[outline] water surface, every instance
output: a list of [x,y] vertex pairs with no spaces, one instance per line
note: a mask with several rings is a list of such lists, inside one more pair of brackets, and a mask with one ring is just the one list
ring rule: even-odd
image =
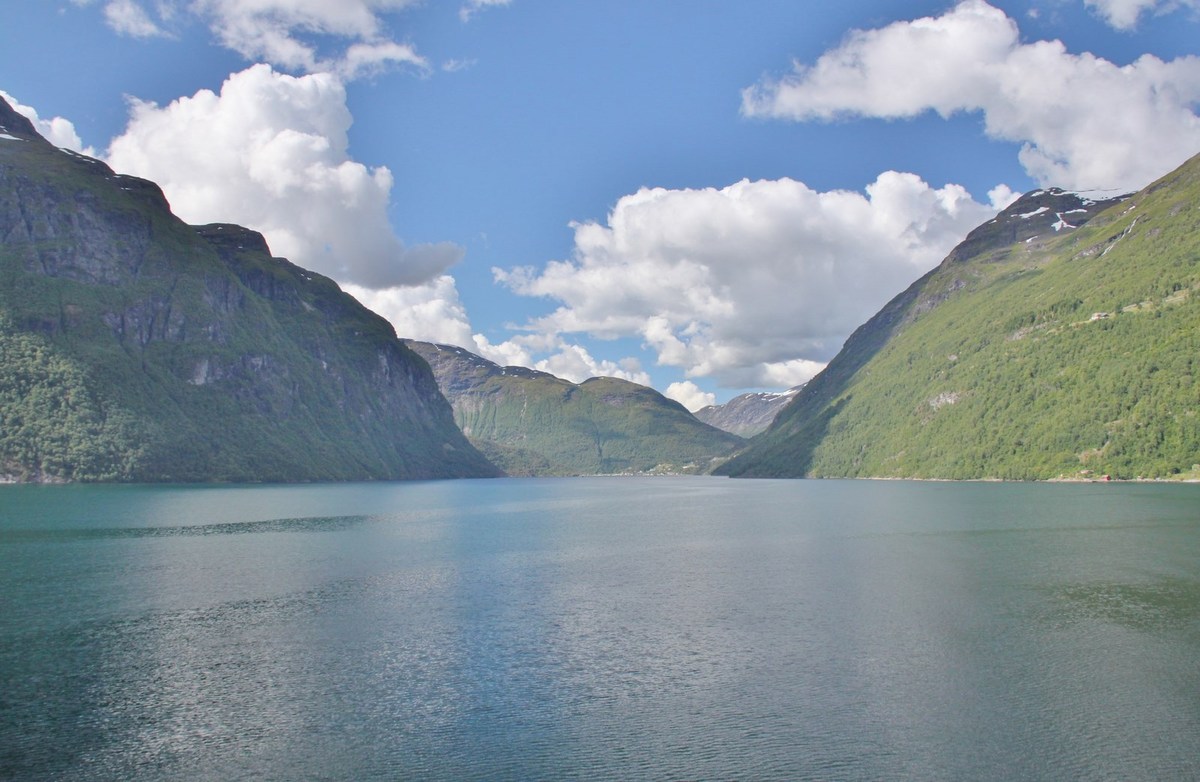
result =
[[706,779],[711,780],[1200,779],[1200,486],[995,484],[598,478],[254,487],[9,486],[0,494],[0,778],[28,780]]

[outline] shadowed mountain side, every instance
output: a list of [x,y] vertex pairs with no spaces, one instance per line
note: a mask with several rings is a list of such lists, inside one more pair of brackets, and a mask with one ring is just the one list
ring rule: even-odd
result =
[[408,340],[408,345],[428,361],[453,408],[456,421],[475,445],[510,475],[581,475],[585,474],[707,472],[715,462],[743,444],[743,439],[700,422],[682,406],[647,387],[614,378],[592,378],[578,385],[543,372],[520,367],[502,367],[461,348]]
[[0,100],[0,474],[8,481],[298,481],[494,476],[498,471],[461,435],[427,365],[399,342],[390,324],[341,291],[334,282],[271,255],[261,234],[233,225],[188,226],[173,215],[161,191],[153,182],[116,174],[102,162],[52,146]]

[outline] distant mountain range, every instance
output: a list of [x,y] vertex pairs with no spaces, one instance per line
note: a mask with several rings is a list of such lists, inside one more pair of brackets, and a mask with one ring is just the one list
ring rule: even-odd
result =
[[23,481],[307,481],[491,476],[499,473],[460,433],[427,365],[396,338],[389,322],[367,310],[328,279],[271,256],[262,235],[233,225],[188,226],[173,216],[160,189],[152,182],[115,174],[101,162],[54,147],[38,135],[31,124],[0,99],[0,479]]
[[441,389],[453,406],[455,420],[475,445],[510,476],[709,472],[713,465],[743,444],[742,438],[700,422],[682,406],[650,388],[615,378],[594,378],[578,384],[538,371],[516,366],[502,367],[459,347],[408,340],[407,345],[428,361]]
[[155,183],[116,174],[100,161],[54,147],[0,99],[0,481],[308,481],[545,475],[703,473],[753,477],[827,476],[974,479],[1200,478],[1200,157],[1136,194],[1116,197],[1038,189],[970,233],[948,257],[855,331],[825,370],[806,385],[782,394],[749,394],[693,414],[652,389],[609,377],[574,383],[526,368],[499,366],[460,348],[397,339],[391,326],[325,278],[272,256],[261,234],[233,225],[188,226],[174,216]]
[[974,231],[940,265],[895,298],[850,337],[842,350],[741,454],[717,469],[719,474],[756,477],[834,476],[975,479],[1200,478],[1200,158],[1196,158],[1135,195],[1101,199],[1049,189],[1032,192]]
[[803,386],[798,386],[784,392],[778,393],[763,392],[743,394],[733,398],[724,404],[707,406],[695,412],[695,417],[704,422],[728,432],[744,437],[751,437],[767,429],[779,411],[785,407]]

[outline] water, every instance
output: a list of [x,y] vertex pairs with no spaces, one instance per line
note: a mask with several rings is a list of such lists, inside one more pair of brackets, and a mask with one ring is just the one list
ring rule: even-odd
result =
[[1200,486],[983,484],[604,478],[281,487],[0,487],[0,778],[19,780],[548,780],[1197,779],[1200,770]]

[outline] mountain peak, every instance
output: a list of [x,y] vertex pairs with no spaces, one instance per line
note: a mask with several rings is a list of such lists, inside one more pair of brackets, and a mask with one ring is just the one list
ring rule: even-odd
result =
[[1058,188],[1036,189],[1023,195],[992,219],[972,230],[944,261],[945,265],[958,264],[977,259],[992,261],[1004,260],[1014,246],[1045,241],[1083,226],[1093,217],[1129,195],[1112,191],[1071,192]]

